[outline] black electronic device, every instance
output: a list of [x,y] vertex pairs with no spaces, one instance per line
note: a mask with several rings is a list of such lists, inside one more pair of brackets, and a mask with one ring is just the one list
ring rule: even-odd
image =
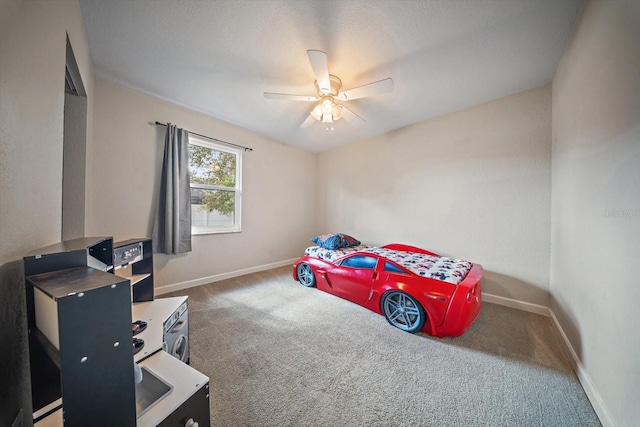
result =
[[131,239],[114,243],[113,256],[114,273],[122,277],[129,279],[131,283],[131,298],[132,302],[154,301],[153,261],[152,250],[152,240],[147,238],[141,238],[139,239]]

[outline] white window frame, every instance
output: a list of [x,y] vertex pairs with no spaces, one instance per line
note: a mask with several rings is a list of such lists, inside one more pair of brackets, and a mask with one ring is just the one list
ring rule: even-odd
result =
[[236,155],[236,166],[235,187],[229,187],[190,183],[190,188],[196,188],[216,190],[231,191],[235,192],[234,217],[234,225],[231,227],[212,227],[214,226],[198,227],[192,225],[191,230],[192,235],[202,235],[211,234],[232,233],[241,232],[242,176],[242,158],[243,150],[230,147],[200,138],[189,134],[189,144],[224,152]]

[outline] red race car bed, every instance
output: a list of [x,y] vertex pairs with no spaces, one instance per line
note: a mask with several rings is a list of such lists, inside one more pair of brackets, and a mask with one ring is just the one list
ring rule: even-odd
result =
[[402,330],[413,333],[420,331],[438,337],[462,335],[475,320],[481,311],[481,279],[483,270],[481,265],[454,258],[442,256],[424,249],[402,244],[391,244],[379,247],[365,246],[351,237],[350,243],[339,245],[326,245],[319,241],[320,245],[307,248],[304,255],[293,264],[293,278],[305,286],[313,287],[348,300],[383,315],[390,324]]

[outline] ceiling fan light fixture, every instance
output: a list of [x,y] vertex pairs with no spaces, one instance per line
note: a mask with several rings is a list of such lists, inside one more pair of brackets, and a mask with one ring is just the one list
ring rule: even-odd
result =
[[334,121],[342,118],[342,106],[334,103],[333,105],[332,112],[332,116]]
[[327,114],[323,114],[322,118],[322,122],[325,123],[333,123],[333,118],[331,114],[331,113]]
[[311,112],[311,116],[316,120],[318,121],[322,120],[322,107],[321,103],[318,103]]
[[322,111],[323,115],[331,114],[334,105],[333,100],[329,97],[327,97],[322,100]]

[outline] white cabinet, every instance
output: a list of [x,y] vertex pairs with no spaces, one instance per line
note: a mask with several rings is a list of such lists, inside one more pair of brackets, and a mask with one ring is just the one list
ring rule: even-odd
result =
[[145,347],[133,357],[137,362],[162,349],[185,363],[189,363],[188,320],[188,297],[184,296],[175,297],[158,298],[153,301],[136,303],[132,304],[132,320],[141,320],[147,323],[147,328],[135,337],[145,340]]

